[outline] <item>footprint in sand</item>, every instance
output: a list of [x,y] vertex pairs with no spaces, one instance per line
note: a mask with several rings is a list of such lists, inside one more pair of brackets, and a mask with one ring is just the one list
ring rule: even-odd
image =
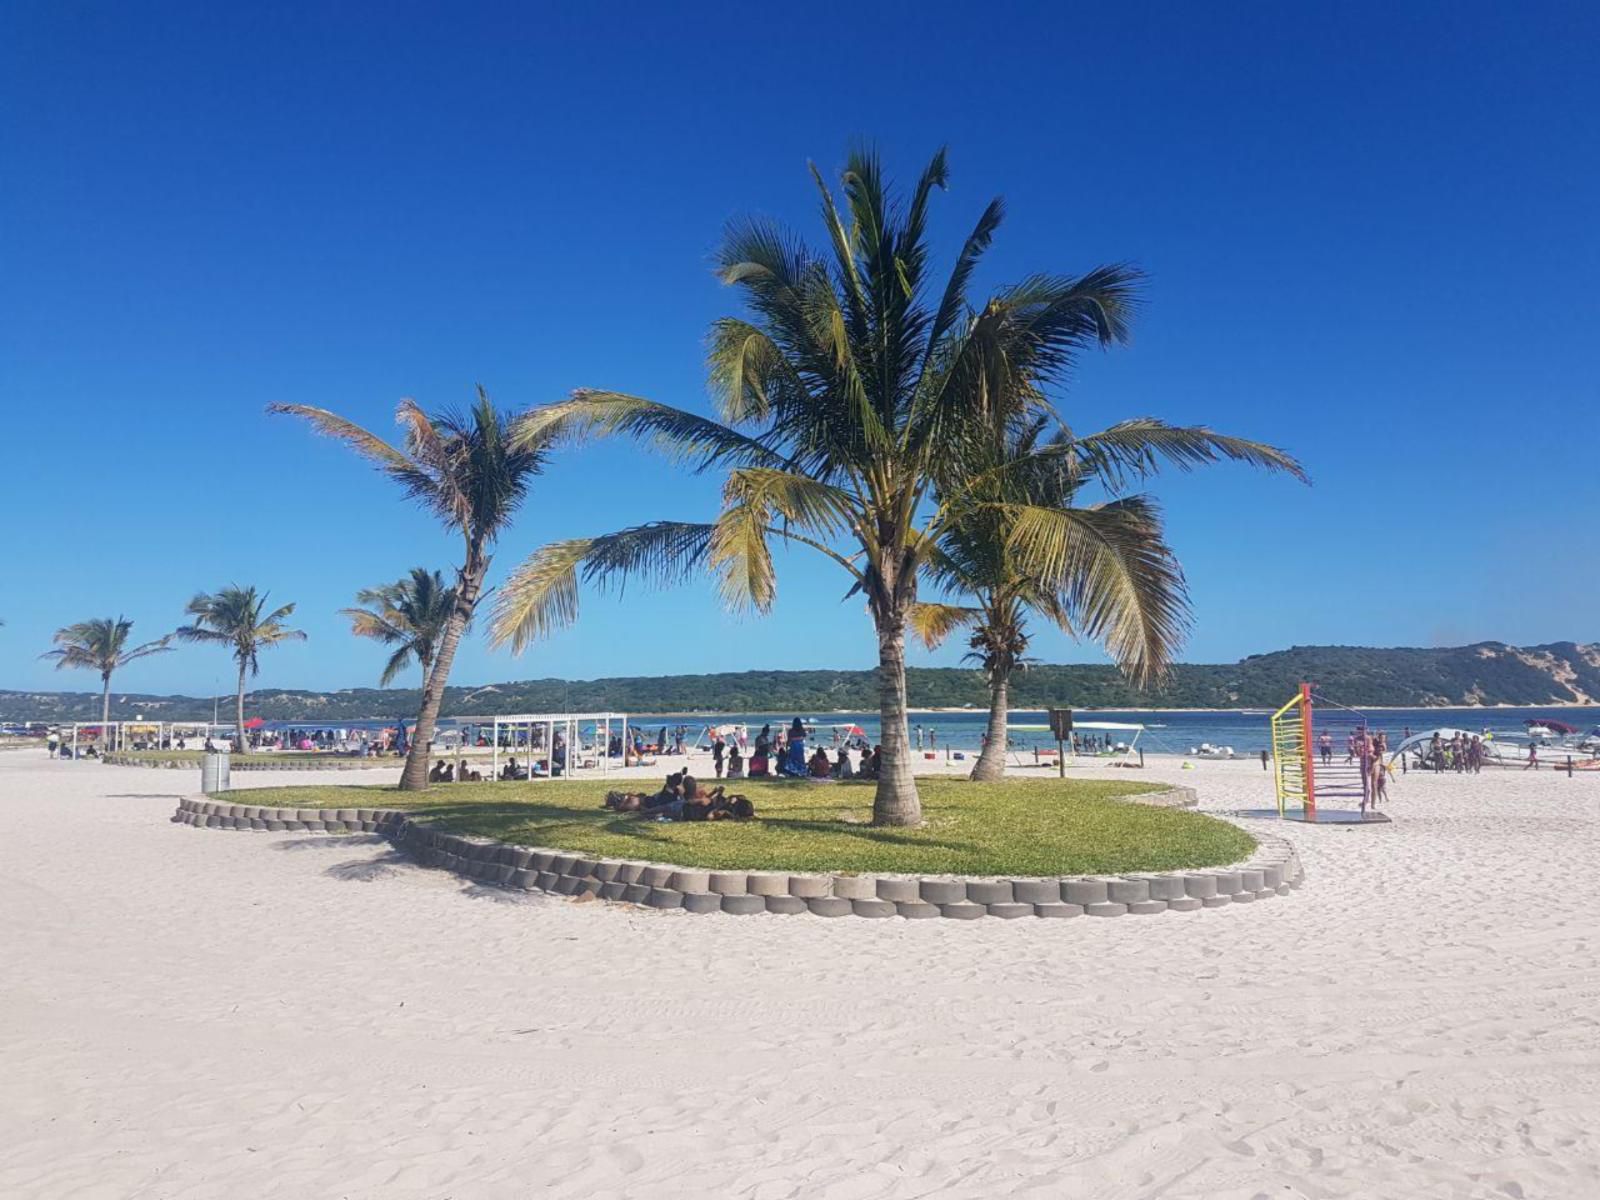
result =
[[606,1151],[615,1166],[625,1174],[632,1174],[640,1170],[644,1164],[644,1159],[642,1154],[631,1146],[624,1144],[609,1146]]

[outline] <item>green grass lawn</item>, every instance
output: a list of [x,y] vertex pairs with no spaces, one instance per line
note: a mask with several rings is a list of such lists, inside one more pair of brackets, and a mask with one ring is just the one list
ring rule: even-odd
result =
[[1149,784],[1080,780],[1019,780],[987,785],[952,779],[919,780],[926,824],[917,829],[871,828],[873,785],[860,783],[809,784],[740,781],[738,789],[752,799],[759,815],[753,822],[663,823],[610,812],[599,805],[608,788],[626,784],[589,781],[437,785],[423,792],[402,793],[391,787],[326,785],[242,790],[226,795],[231,803],[302,808],[384,807],[413,810],[458,831],[526,845],[708,868],[997,875],[1094,874],[1204,867],[1246,858],[1256,844],[1248,834],[1228,823],[1191,812],[1119,802],[1115,797],[1152,789]]

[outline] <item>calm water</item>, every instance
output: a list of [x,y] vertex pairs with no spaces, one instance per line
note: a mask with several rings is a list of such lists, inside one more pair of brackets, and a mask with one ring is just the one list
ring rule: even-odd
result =
[[[1137,745],[1151,753],[1185,753],[1204,742],[1232,747],[1238,753],[1254,753],[1269,747],[1268,711],[1199,712],[1186,710],[1155,711],[1079,711],[1076,720],[1145,724]],[[1413,733],[1440,727],[1454,727],[1503,735],[1524,733],[1524,720],[1549,717],[1586,731],[1600,724],[1600,709],[1593,707],[1554,707],[1538,709],[1441,708],[1370,710],[1364,714],[1371,728],[1389,731],[1392,746],[1408,727]],[[632,722],[646,729],[683,724],[697,732],[708,723],[748,723],[752,738],[763,724],[785,729],[796,715],[814,725],[825,743],[832,725],[859,724],[869,740],[878,740],[878,713],[790,713],[668,715],[634,718]],[[986,713],[914,713],[911,718],[913,745],[917,728],[936,731],[938,745],[967,750],[978,750],[987,721]],[[1011,743],[1020,749],[1054,747],[1048,731],[1022,732],[1012,729]],[[1010,725],[1044,725],[1049,721],[1044,710],[1012,710]],[[1352,719],[1350,713],[1332,709],[1317,710],[1335,730]],[[1109,732],[1113,740],[1127,740],[1129,732]]]

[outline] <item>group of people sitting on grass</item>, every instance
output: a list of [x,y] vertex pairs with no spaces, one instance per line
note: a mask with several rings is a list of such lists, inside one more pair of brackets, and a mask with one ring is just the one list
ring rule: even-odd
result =
[[469,767],[463,762],[459,780],[457,778],[455,766],[443,759],[439,759],[429,773],[427,781],[431,783],[452,782],[482,782],[482,774],[477,770]]
[[737,794],[728,794],[721,785],[706,791],[687,771],[667,775],[664,787],[652,794],[611,791],[606,796],[602,807],[622,813],[633,813],[646,818],[681,821],[747,820],[755,816],[754,806],[747,797]]

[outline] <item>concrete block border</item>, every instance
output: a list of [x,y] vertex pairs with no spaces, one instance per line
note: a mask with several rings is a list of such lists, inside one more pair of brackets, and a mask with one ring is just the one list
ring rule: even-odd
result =
[[[1026,878],[836,874],[790,875],[782,872],[714,870],[591,857],[576,852],[520,846],[454,833],[402,811],[382,809],[286,809],[222,803],[201,795],[181,800],[172,822],[203,828],[273,832],[376,833],[386,838],[423,866],[447,870],[483,883],[566,896],[593,896],[617,902],[696,913],[812,915],[826,917],[980,919],[1144,916],[1202,911],[1286,895],[1303,885],[1304,873],[1292,843],[1274,835],[1252,831],[1259,845],[1248,860],[1223,867],[1121,875]],[[1194,805],[1193,791],[1179,788],[1189,796],[1171,799],[1154,792],[1155,803]]]

